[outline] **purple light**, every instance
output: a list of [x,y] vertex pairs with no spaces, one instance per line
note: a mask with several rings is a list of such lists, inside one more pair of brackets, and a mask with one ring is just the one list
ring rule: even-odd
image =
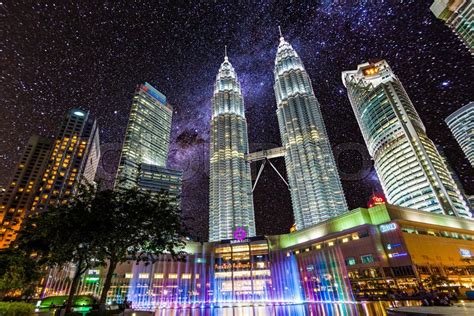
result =
[[247,235],[245,230],[241,227],[237,227],[233,235],[235,240],[241,241],[245,239]]

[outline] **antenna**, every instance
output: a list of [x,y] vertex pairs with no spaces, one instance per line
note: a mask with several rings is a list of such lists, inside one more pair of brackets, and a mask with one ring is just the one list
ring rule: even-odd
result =
[[227,58],[227,45],[225,45],[225,58]]
[[278,26],[280,37],[283,37],[282,33],[281,28],[282,27]]

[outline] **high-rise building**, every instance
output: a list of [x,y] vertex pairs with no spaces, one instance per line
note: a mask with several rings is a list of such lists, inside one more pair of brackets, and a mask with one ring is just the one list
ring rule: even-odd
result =
[[298,54],[288,42],[281,35],[275,61],[274,76],[275,80],[274,87],[277,105],[277,114],[283,147],[286,149],[285,160],[296,226],[298,230],[309,227],[318,223],[329,219],[347,211],[347,207],[337,168],[324,123],[319,103],[314,93],[310,79]]
[[219,69],[216,79],[212,101],[212,112],[210,138],[210,203],[209,226],[209,241],[232,239],[235,229],[245,229],[247,236],[256,236],[250,167],[246,159],[249,150],[248,145],[247,125],[245,114],[244,103],[239,81],[235,71],[226,54],[224,61]]
[[52,142],[50,139],[37,136],[32,136],[29,140],[26,148],[17,166],[11,182],[0,199],[0,249],[7,248],[16,238],[16,233],[20,228],[21,224],[31,209],[33,202],[39,188],[43,174],[49,158]]
[[385,60],[372,63],[366,63],[358,65],[357,70],[342,72],[342,79],[347,89],[351,104],[370,154],[374,160],[376,170],[389,203],[402,206],[446,215],[470,217],[466,201],[462,197],[434,143],[427,136],[425,127],[420,118],[399,79],[393,72]]
[[450,115],[445,120],[456,140],[459,144],[466,156],[472,167],[474,167],[474,102],[470,102]]
[[443,20],[447,26],[451,28],[463,42],[469,50],[471,54],[474,54],[474,1],[470,0],[435,0],[430,8],[433,14],[439,19]]
[[469,197],[466,193],[461,179],[458,174],[449,162],[446,156],[444,149],[440,146],[436,145],[436,148],[448,170],[453,180],[463,199],[467,204],[468,209],[472,210],[471,203]]
[[96,121],[90,118],[88,112],[78,109],[72,109],[66,113],[61,126],[54,140],[51,154],[45,171],[43,175],[39,194],[35,199],[32,210],[44,210],[50,205],[57,203],[67,203],[70,197],[77,188],[80,183],[93,183],[99,160],[100,160],[99,133]]
[[169,147],[172,117],[173,110],[164,95],[147,82],[138,86],[134,94],[128,124],[125,135],[119,167],[115,185],[118,188],[128,188],[137,187],[152,192],[164,192],[174,199],[179,199],[181,192],[181,184],[182,172],[166,168]]

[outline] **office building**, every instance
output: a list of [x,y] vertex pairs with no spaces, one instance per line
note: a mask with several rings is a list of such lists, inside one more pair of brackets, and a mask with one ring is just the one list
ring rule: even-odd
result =
[[59,203],[66,204],[71,196],[77,190],[79,183],[89,184],[93,184],[95,175],[100,158],[99,133],[96,121],[90,117],[88,112],[78,109],[72,109],[66,113],[59,130],[55,138],[47,166],[43,175],[41,186],[33,204],[32,210],[45,211],[49,205]]
[[386,61],[382,60],[377,62],[360,64],[355,71],[346,71],[342,73],[342,80],[347,89],[350,101],[370,155],[374,159],[375,167],[386,197],[390,204],[441,214],[456,216],[471,217],[468,207],[434,144],[427,136],[425,127],[422,122],[403,86]]
[[450,115],[445,120],[456,140],[460,146],[471,165],[474,169],[474,102],[470,102]]
[[298,54],[288,42],[281,36],[275,61],[274,76],[275,80],[274,87],[277,105],[277,113],[282,143],[285,150],[285,160],[296,226],[298,230],[306,228],[341,214],[346,211],[347,207],[337,168],[321,113],[320,105],[315,96],[310,79]]
[[452,29],[468,49],[469,49],[470,53],[474,55],[474,1],[470,0],[435,0],[430,7],[430,9],[437,18],[443,20],[448,27]]
[[212,102],[212,110],[210,140],[210,200],[209,223],[209,241],[216,241],[231,238],[237,229],[244,231],[247,236],[255,236],[255,224],[250,166],[245,157],[248,152],[248,145],[247,124],[245,116],[244,102],[237,74],[226,55],[216,77]]
[[38,136],[31,136],[16,169],[11,181],[0,198],[0,249],[8,248],[12,242],[16,239],[16,233],[19,229],[25,217],[29,214],[41,182],[43,174],[48,162],[52,144],[52,140]]
[[137,86],[133,97],[129,119],[125,135],[115,186],[119,188],[128,188],[137,187],[151,192],[168,194],[179,203],[179,196],[181,192],[181,184],[182,172],[166,168],[169,147],[172,117],[173,110],[164,95],[148,83],[145,83]]

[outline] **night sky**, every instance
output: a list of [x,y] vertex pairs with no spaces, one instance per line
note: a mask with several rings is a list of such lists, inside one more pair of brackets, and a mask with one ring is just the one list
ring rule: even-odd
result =
[[[134,90],[137,84],[147,81],[166,95],[174,110],[169,166],[184,170],[182,208],[193,237],[207,239],[208,227],[208,147],[212,89],[219,66],[223,60],[224,45],[228,45],[228,55],[240,78],[245,101],[251,151],[280,145],[273,85],[273,69],[278,40],[278,24],[282,29],[285,37],[299,53],[312,80],[315,93],[320,103],[333,150],[339,153],[337,160],[347,201],[351,209],[366,205],[370,195],[381,190],[341,80],[341,71],[356,69],[357,65],[370,59],[385,58],[401,80],[426,126],[429,136],[444,150],[450,164],[460,177],[467,192],[474,195],[474,173],[443,121],[446,116],[474,99],[473,59],[454,33],[430,12],[429,7],[433,1],[365,1],[329,1],[179,1],[119,1],[77,1],[67,6],[67,1],[37,1],[27,2],[6,0],[0,3],[0,14],[3,21],[0,28],[0,102],[0,186],[7,183],[29,137],[35,133],[52,137],[64,112],[73,107],[89,110],[98,121],[104,157],[97,176],[106,182],[113,178]],[[289,193],[285,185],[271,168],[267,167],[254,193],[257,234],[271,234],[287,232],[293,221]],[[274,161],[279,171],[286,171],[281,158]]]

